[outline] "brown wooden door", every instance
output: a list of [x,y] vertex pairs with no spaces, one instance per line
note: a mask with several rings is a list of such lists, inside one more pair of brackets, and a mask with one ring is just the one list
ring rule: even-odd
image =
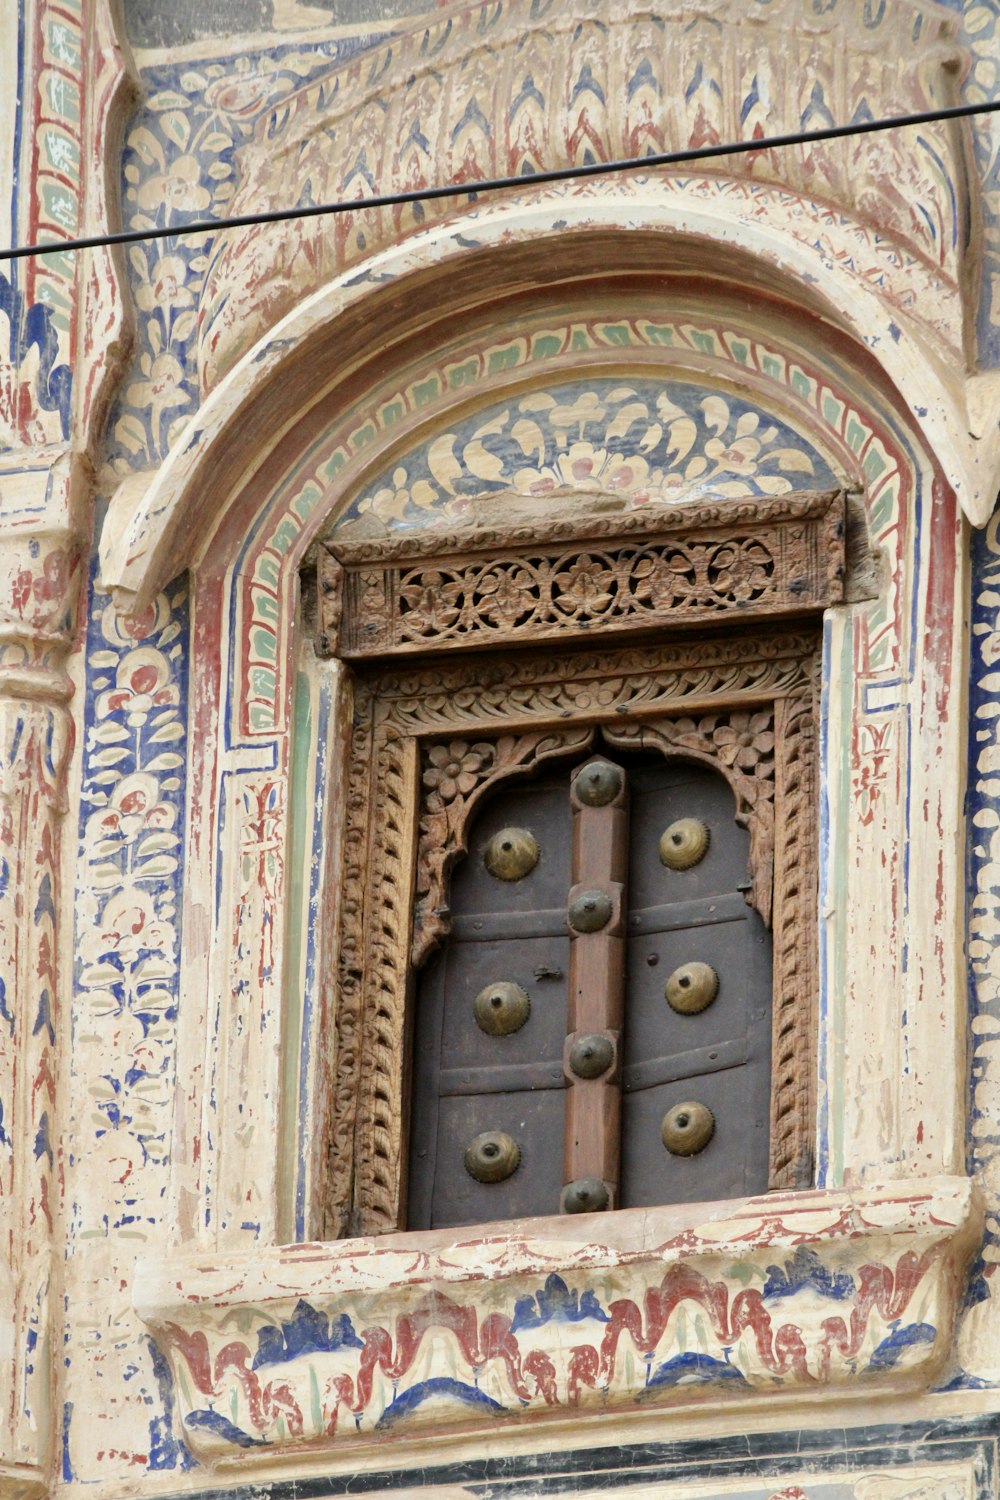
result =
[[[628,855],[623,870],[623,940],[606,945],[600,961],[624,966],[624,1022],[618,1058],[603,1082],[614,1089],[614,1110],[592,1082],[582,1083],[563,1063],[568,1031],[576,1011],[570,985],[590,984],[567,928],[567,906],[579,872],[581,841],[591,840],[591,869],[601,869],[608,824],[591,823],[577,801],[575,854],[570,787],[579,767],[506,788],[483,809],[474,825],[468,855],[452,876],[452,934],[417,978],[414,1030],[408,1222],[412,1228],[440,1227],[557,1213],[580,1128],[580,1111],[603,1108],[601,1129],[618,1129],[620,1087],[620,1177],[609,1185],[612,1205],[628,1207],[724,1198],[767,1189],[770,1088],[770,934],[743,897],[748,877],[748,835],[735,823],[733,795],[721,776],[699,765],[607,751],[624,773]],[[686,1100],[704,1104],[715,1119],[709,1144],[692,1156],[674,1155],[662,1143],[663,1116]],[[664,999],[668,976],[693,960],[710,966],[719,976],[717,997],[698,1013],[677,1012]],[[665,867],[658,852],[662,833],[679,818],[697,818],[710,829],[709,849],[695,865],[681,871]],[[528,829],[538,845],[537,863],[519,879],[500,879],[484,863],[492,841],[506,828]],[[528,998],[528,1017],[514,1029],[495,1034],[476,1023],[475,997],[500,986],[514,986]],[[485,1151],[509,1138],[521,1155],[515,1170],[495,1181],[477,1180],[466,1166],[467,1150],[486,1135]],[[604,1162],[617,1160],[618,1140]]]

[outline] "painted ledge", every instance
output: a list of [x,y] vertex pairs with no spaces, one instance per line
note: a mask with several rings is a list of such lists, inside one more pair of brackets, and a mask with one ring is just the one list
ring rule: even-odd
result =
[[857,1381],[870,1394],[925,1387],[947,1361],[967,1264],[980,1236],[981,1210],[973,1185],[965,1178],[941,1177],[842,1191],[771,1195],[724,1203],[493,1225],[487,1238],[463,1230],[273,1248],[234,1257],[187,1253],[137,1266],[133,1301],[171,1365],[187,1443],[209,1461],[259,1448],[262,1458],[311,1446],[345,1454],[372,1435],[495,1425],[499,1420],[725,1399],[768,1391],[834,1393]]

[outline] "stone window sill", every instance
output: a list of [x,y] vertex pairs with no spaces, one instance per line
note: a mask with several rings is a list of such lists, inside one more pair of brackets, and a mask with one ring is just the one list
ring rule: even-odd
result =
[[964,1178],[942,1176],[845,1190],[775,1194],[717,1204],[672,1207],[262,1249],[254,1254],[181,1253],[137,1266],[134,1303],[172,1367],[186,1442],[208,1463],[256,1449],[262,1458],[311,1449],[347,1455],[383,1435],[418,1437],[422,1430],[475,1432],[508,1421],[544,1418],[715,1399],[731,1401],[764,1391],[842,1394],[847,1383],[872,1395],[926,1387],[947,1363],[965,1272],[982,1226],[975,1187]]

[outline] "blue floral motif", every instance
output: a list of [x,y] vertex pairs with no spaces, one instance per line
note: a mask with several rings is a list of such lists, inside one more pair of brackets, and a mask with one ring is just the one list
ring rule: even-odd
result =
[[762,1291],[763,1298],[779,1298],[792,1295],[809,1286],[824,1296],[837,1300],[849,1300],[856,1295],[856,1286],[853,1278],[847,1271],[833,1272],[823,1266],[816,1252],[806,1247],[799,1247],[792,1258],[782,1265],[768,1266],[768,1277]]
[[364,1343],[358,1336],[349,1317],[345,1314],[330,1319],[301,1299],[291,1318],[279,1327],[268,1326],[258,1331],[258,1348],[252,1363],[253,1370],[290,1361],[303,1355],[335,1352],[347,1348],[361,1349]]
[[550,1322],[579,1322],[589,1319],[607,1323],[609,1315],[601,1308],[595,1293],[590,1289],[571,1292],[562,1278],[554,1273],[547,1277],[544,1287],[533,1295],[525,1296],[517,1299],[511,1324],[511,1333],[517,1333],[527,1329],[540,1327]]

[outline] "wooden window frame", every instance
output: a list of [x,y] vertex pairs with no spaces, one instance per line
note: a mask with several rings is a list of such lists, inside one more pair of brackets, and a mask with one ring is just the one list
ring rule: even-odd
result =
[[[845,495],[834,491],[520,525],[504,533],[466,528],[375,540],[327,540],[319,550],[320,650],[357,663],[347,785],[338,942],[338,990],[327,1186],[327,1227],[330,1237],[387,1233],[405,1227],[409,1028],[412,975],[448,931],[448,873],[465,850],[471,816],[489,789],[546,761],[586,750],[598,728],[615,747],[650,748],[712,766],[727,779],[735,795],[737,820],[750,834],[752,880],[746,898],[774,930],[770,1188],[803,1188],[811,1183],[817,995],[818,735],[821,646],[818,612],[843,598]],[[467,747],[468,772],[447,796],[428,776],[430,748],[443,742]],[[498,570],[515,577],[528,602],[497,628],[496,615],[482,609]],[[570,611],[557,598],[559,576],[578,579],[588,568],[613,582]],[[407,622],[421,589],[441,592],[449,584],[447,609]],[[767,714],[775,737],[774,758],[753,753],[753,727]],[[669,579],[657,590],[635,584],[652,576]]]

